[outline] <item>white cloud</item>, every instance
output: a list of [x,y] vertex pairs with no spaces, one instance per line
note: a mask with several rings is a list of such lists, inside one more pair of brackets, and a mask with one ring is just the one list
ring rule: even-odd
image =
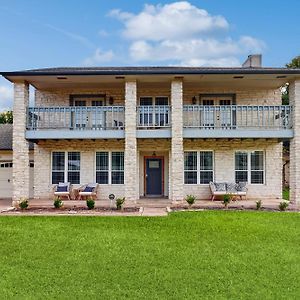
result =
[[83,63],[86,66],[94,66],[98,64],[105,64],[112,61],[115,56],[113,51],[111,50],[107,51],[103,51],[99,48],[97,48],[95,52],[92,56],[85,59]]
[[145,5],[142,11],[136,14],[119,10],[114,10],[109,13],[109,16],[117,18],[124,26],[122,33],[123,37],[130,41],[129,50],[129,56],[133,62],[170,63],[172,64],[194,66],[236,66],[240,65],[239,56],[245,56],[254,52],[262,52],[265,47],[263,42],[250,36],[242,36],[237,39],[232,39],[229,34],[230,25],[226,19],[222,16],[209,14],[206,10],[199,8],[185,1],[161,5]]
[[0,85],[0,111],[7,110],[8,110],[12,109],[13,101],[13,91],[12,87],[10,87],[2,85],[1,87]]
[[142,39],[156,41],[160,41],[166,39],[177,39],[193,37],[197,34],[210,34],[214,32],[228,30],[229,25],[225,18],[221,16],[211,16],[206,10],[200,9],[185,1],[162,5],[145,5],[144,10],[135,15],[117,10],[112,11],[110,15],[115,17],[124,22],[125,28],[123,33],[126,38],[133,39]]

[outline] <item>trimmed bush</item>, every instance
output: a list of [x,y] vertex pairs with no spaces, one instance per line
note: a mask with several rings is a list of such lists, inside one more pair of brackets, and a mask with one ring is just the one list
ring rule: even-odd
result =
[[21,200],[20,198],[19,204],[19,208],[23,210],[28,208],[29,204],[29,203],[28,199],[22,198]]
[[63,201],[58,198],[55,199],[53,204],[56,209],[58,209],[62,207],[63,205]]
[[86,204],[89,210],[91,210],[95,208],[95,201],[92,199],[90,198],[86,200]]
[[279,210],[281,211],[285,211],[289,205],[289,201],[285,200],[281,202],[280,202],[279,206]]
[[196,198],[194,195],[193,195],[187,195],[185,199],[186,201],[189,205],[190,208],[195,202]]
[[121,210],[123,205],[125,201],[125,197],[121,198],[117,198],[116,200],[116,204],[117,210]]

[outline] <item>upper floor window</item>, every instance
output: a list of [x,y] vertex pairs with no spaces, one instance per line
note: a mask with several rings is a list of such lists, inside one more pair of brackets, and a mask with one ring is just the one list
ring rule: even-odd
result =
[[69,182],[72,184],[80,184],[80,152],[65,152],[62,151],[58,152],[52,152],[52,184],[57,184],[60,182]]
[[80,107],[89,106],[104,106],[106,101],[106,95],[104,94],[80,94],[76,95],[70,95],[70,106],[82,106]]
[[140,106],[167,106],[169,104],[169,100],[168,97],[164,96],[160,96],[154,97],[149,96],[145,97],[140,97]]
[[264,167],[264,151],[236,151],[235,154],[235,182],[249,182],[252,184],[264,184],[264,177],[265,172]]
[[213,151],[185,151],[184,154],[184,184],[207,184],[211,181],[213,181],[214,174],[213,173]]
[[232,105],[236,104],[236,102],[235,98],[236,98],[235,94],[200,94],[200,98],[199,96],[200,101],[199,105],[204,105],[209,106],[218,105],[222,106],[226,105]]

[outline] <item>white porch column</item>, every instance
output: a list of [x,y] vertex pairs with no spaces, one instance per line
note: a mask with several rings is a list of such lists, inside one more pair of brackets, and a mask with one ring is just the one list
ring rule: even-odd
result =
[[183,174],[184,166],[183,139],[183,84],[182,80],[174,80],[171,84],[171,102],[172,108],[171,115],[172,135],[170,157],[170,170],[169,174],[170,194],[170,198],[174,201],[179,201],[184,199],[183,190],[183,182],[184,178]]
[[136,121],[137,119],[136,114],[137,92],[137,85],[136,81],[126,81],[125,84],[125,143],[124,172],[125,196],[127,201],[136,201],[139,195],[138,190],[138,166],[137,151],[136,128]]
[[26,125],[26,121],[27,117],[26,112],[29,102],[29,85],[25,82],[20,83],[14,83],[14,94],[13,117],[13,204],[14,206],[18,205],[18,201],[22,198],[29,198],[29,169],[30,171],[29,162],[29,142],[25,139]]
[[294,136],[292,140],[291,138],[290,145],[290,200],[294,203],[300,204],[300,80],[297,80],[290,84],[289,91],[290,104],[293,105],[293,122]]

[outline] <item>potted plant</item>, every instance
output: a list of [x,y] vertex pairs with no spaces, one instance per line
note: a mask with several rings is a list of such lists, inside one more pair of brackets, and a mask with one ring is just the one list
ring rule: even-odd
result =
[[54,202],[53,204],[56,209],[58,209],[62,207],[63,205],[63,201],[61,199],[57,198],[56,199],[55,197]]

